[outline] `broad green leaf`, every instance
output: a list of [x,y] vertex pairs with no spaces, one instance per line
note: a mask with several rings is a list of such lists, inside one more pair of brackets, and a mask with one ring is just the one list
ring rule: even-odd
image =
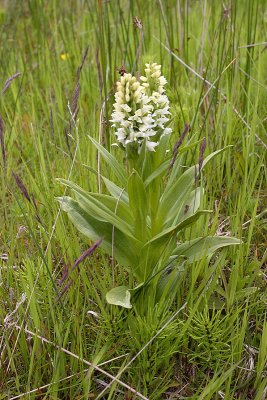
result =
[[240,240],[232,237],[220,236],[216,236],[212,237],[208,236],[203,238],[198,238],[188,241],[177,246],[173,253],[173,258],[177,258],[177,256],[184,256],[187,258],[187,262],[191,263],[199,260],[203,258],[203,257],[207,257],[213,254],[217,250],[223,247],[231,245],[238,245],[242,242]]
[[120,198],[120,200],[128,204],[129,202],[129,200],[127,192],[123,189],[119,187],[114,183],[105,177],[102,177],[107,189],[112,196],[117,199]]
[[67,196],[62,197],[58,197],[57,200],[61,204],[62,208],[68,215],[71,220],[78,229],[86,236],[90,239],[94,241],[101,237],[105,238],[102,243],[102,247],[105,243],[107,241],[106,245],[109,244],[109,240],[111,233],[110,225],[99,222],[101,221],[96,220],[88,214],[79,206],[78,202]]
[[106,299],[109,304],[113,305],[117,305],[128,309],[132,308],[130,301],[131,296],[130,292],[127,287],[123,286],[119,286],[110,290],[106,295]]
[[181,156],[183,153],[188,151],[188,150],[196,148],[196,146],[203,140],[198,140],[198,141],[188,144],[185,145],[180,147],[178,151],[178,155],[174,164],[171,170],[170,174],[166,188],[168,191],[177,180],[178,178],[182,167],[181,164],[183,158]]
[[98,174],[97,170],[96,170],[90,166],[86,165],[87,164],[82,164],[84,167],[95,175],[97,176]]
[[134,224],[133,223],[133,217],[131,212],[130,211],[130,207],[119,199],[117,199],[108,195],[101,194],[97,193],[91,193],[90,191],[90,196],[96,199],[102,203],[105,206],[116,215],[124,221],[125,221],[130,225]]
[[147,223],[146,223],[148,211],[148,202],[144,184],[142,180],[137,171],[133,170],[133,171],[128,180],[128,189],[129,203],[131,211],[134,217],[134,222],[135,230],[134,228],[135,235],[138,239],[142,240],[146,240],[147,232]]
[[185,270],[184,267],[184,263],[180,264],[182,265],[174,266],[174,268],[168,268],[167,271],[162,272],[157,284],[157,300],[159,301],[162,296],[165,298],[169,299],[175,296],[183,275]]
[[158,177],[167,170],[170,164],[170,159],[169,159],[164,162],[158,167],[154,170],[152,174],[149,175],[146,179],[144,183],[144,186],[147,187],[154,179]]
[[148,207],[147,202],[147,198],[145,189],[144,184],[141,178],[137,172],[137,171],[133,170],[128,180],[128,193],[130,206],[132,210],[142,209],[145,210],[145,214],[147,215],[147,209]]
[[109,152],[100,144],[93,138],[90,135],[89,138],[103,157],[117,177],[124,188],[127,187],[127,175],[123,165],[120,164],[113,155]]
[[[120,200],[126,203],[128,203],[129,202],[127,192],[123,189],[119,187],[113,182],[108,179],[101,174],[100,175],[104,182],[107,189],[111,195],[115,198],[120,198]],[[90,166],[83,164],[84,167],[96,175],[98,175],[98,172]]]
[[166,225],[169,225],[172,220],[175,224],[180,222],[197,212],[200,206],[201,196],[204,192],[204,188],[198,187],[194,190],[190,192],[188,195],[184,200],[182,206],[180,210],[180,213],[176,214],[174,209],[174,213],[169,216],[169,221],[167,221]]
[[[191,167],[181,174],[179,178],[175,181],[171,187],[167,186],[161,198],[160,204],[158,212],[158,220],[159,225],[172,218],[175,213],[176,215],[180,213],[183,205],[183,200],[190,192],[194,183],[196,174],[198,173],[199,166],[197,165]],[[217,155],[221,153],[227,149],[232,146],[228,146],[223,149],[214,152],[204,159],[202,167],[203,168]]]
[[132,230],[130,225],[128,224],[117,215],[113,212],[100,201],[98,200],[88,192],[85,191],[77,185],[72,182],[64,180],[59,180],[64,184],[69,187],[73,190],[76,196],[77,200],[79,204],[88,214],[93,214],[94,218],[104,222],[108,222],[116,227],[128,236],[132,236]]
[[[159,260],[161,264],[167,261],[175,248],[176,244],[176,237],[178,232],[193,223],[202,215],[211,212],[206,210],[202,210],[204,211],[199,211],[190,217],[178,224],[162,231],[162,232],[155,236],[145,244],[145,245],[141,250],[140,256],[140,260],[146,259],[146,262],[143,268],[138,271],[141,276],[143,270],[143,275],[145,280],[152,270],[160,268]],[[146,248],[147,250],[147,256],[143,256],[146,254]]]
[[161,198],[158,212],[158,216],[159,224],[164,224],[170,219],[172,214],[175,213],[175,215],[179,214],[183,205],[185,197],[191,192],[192,188],[194,182],[195,172],[194,168],[190,168],[184,172],[167,192],[165,190]]
[[167,239],[174,235],[175,235],[181,230],[189,226],[196,221],[199,217],[203,215],[212,213],[212,211],[208,210],[201,210],[192,215],[184,220],[180,223],[174,226],[172,226],[164,230],[160,233],[155,236],[149,241],[147,242],[145,246],[149,244],[155,244],[159,245]]
[[[138,254],[140,253],[141,243],[134,239],[128,237],[117,229],[113,229],[113,226],[109,223],[100,221],[96,219],[79,206],[78,202],[69,197],[66,196],[63,198],[56,199],[62,204],[62,208],[68,215],[70,219],[79,231],[85,235],[85,236],[94,241],[98,240],[100,238],[104,238],[101,246],[109,255],[113,255],[119,262],[127,267],[131,265],[134,273],[135,265],[139,266],[139,261]],[[112,250],[113,245],[114,255]],[[112,244],[114,238],[114,245]]]
[[123,202],[122,203],[121,197],[117,198],[112,197],[108,195],[91,192],[86,191],[74,183],[70,181],[62,179],[58,179],[58,181],[69,187],[75,191],[89,199],[93,198],[98,200],[98,206],[104,205],[103,210],[107,211],[106,207],[116,215],[120,218],[125,221],[131,225],[133,224],[133,219],[130,210],[129,206]]
[[[162,295],[165,297],[171,295],[176,289],[179,284],[179,281],[184,271],[185,257],[187,258],[185,262],[190,263],[200,260],[201,258],[209,256],[214,253],[218,249],[227,246],[235,244],[240,244],[240,241],[238,239],[226,237],[207,237],[205,238],[199,238],[182,244],[176,248],[175,252],[177,255],[170,258],[170,260],[173,260],[173,263],[168,262],[168,268],[164,270],[158,282],[157,292],[159,297],[158,298]],[[205,247],[209,245],[211,247]],[[175,261],[179,260],[179,262]]]
[[128,236],[134,239],[132,228],[133,227],[113,212],[108,209],[103,203],[92,196],[85,196],[75,191],[75,196],[80,206],[88,213],[93,215],[97,220],[109,223],[118,229],[123,233]]

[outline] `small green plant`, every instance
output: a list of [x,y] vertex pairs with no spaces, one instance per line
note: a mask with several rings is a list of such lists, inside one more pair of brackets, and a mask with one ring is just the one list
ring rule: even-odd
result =
[[217,310],[213,307],[211,310],[207,305],[203,310],[204,311],[196,312],[192,320],[192,323],[189,328],[189,335],[194,343],[196,344],[191,360],[197,358],[208,367],[214,366],[218,360],[229,359],[231,355],[231,336],[236,316],[229,314],[223,315],[223,309]]
[[185,170],[182,163],[183,159],[182,154],[188,149],[184,146],[181,152],[181,139],[177,142],[172,153],[169,153],[169,141],[171,130],[168,126],[170,116],[169,101],[164,88],[166,81],[161,74],[161,67],[154,63],[146,65],[145,76],[141,76],[140,81],[130,74],[124,74],[118,83],[112,119],[118,146],[124,150],[127,161],[126,165],[120,162],[100,144],[90,136],[90,141],[94,144],[117,178],[117,182],[102,177],[109,194],[87,192],[74,183],[60,179],[62,183],[72,189],[75,199],[66,196],[58,199],[72,221],[80,231],[93,241],[102,238],[102,249],[124,266],[129,274],[130,287],[122,286],[111,289],[106,296],[108,303],[131,308],[131,295],[136,303],[141,292],[150,292],[149,298],[156,302],[163,298],[169,299],[175,291],[175,285],[179,277],[181,266],[211,255],[218,249],[225,246],[239,244],[239,240],[231,237],[213,236],[198,237],[188,241],[180,242],[182,232],[193,224],[202,216],[212,211],[199,209],[204,189],[198,184],[200,172],[213,157],[224,150],[218,150],[203,160],[203,147],[199,163]]

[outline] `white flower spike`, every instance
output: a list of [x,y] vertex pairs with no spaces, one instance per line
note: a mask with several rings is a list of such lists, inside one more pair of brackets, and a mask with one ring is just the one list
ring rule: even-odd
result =
[[114,109],[111,121],[116,130],[115,133],[118,142],[125,148],[131,146],[140,152],[143,143],[145,140],[147,151],[155,151],[155,147],[160,143],[160,138],[172,132],[171,128],[166,128],[165,124],[169,122],[170,115],[169,108],[169,99],[164,93],[167,81],[161,74],[161,66],[154,63],[150,64],[146,64],[145,75],[140,77],[141,84],[132,74],[124,74],[119,82],[117,82],[117,90],[115,97]]

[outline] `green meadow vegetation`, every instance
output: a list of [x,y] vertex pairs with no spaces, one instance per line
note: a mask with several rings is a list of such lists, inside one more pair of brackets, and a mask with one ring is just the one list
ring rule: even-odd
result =
[[[76,399],[128,399],[267,400],[267,223],[267,117],[267,48],[266,36],[267,9],[265,0],[228,1],[214,0],[131,0],[88,1],[0,0],[0,186],[0,399]],[[115,130],[111,123],[116,83],[124,73],[143,75],[146,63],[158,63],[167,82],[165,88],[170,104],[172,134],[162,139],[155,152],[146,151],[144,146],[132,158],[121,149],[112,145],[116,142]]]

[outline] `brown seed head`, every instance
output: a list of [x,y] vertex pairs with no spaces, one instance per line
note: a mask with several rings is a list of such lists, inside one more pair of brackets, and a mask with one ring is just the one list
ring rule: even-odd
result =
[[142,30],[143,29],[143,25],[141,19],[139,19],[136,15],[134,18],[133,24],[134,23],[135,28]]

